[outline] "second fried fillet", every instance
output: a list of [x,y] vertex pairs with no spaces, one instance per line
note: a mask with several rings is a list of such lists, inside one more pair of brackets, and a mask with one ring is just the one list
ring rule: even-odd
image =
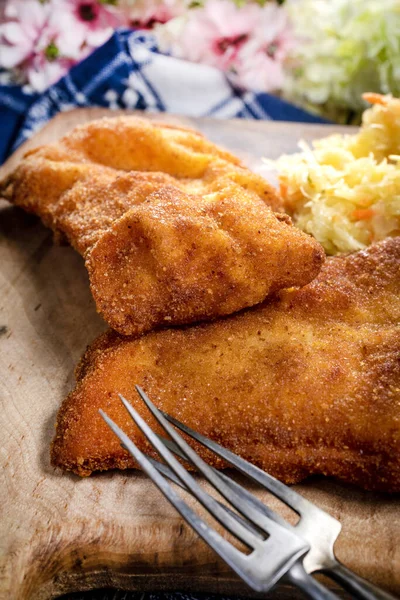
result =
[[[135,384],[142,386],[159,408],[287,483],[297,482],[311,474],[329,475],[371,489],[400,492],[400,238],[393,238],[351,255],[329,258],[317,278],[300,290],[284,290],[264,304],[224,319],[192,327],[163,329],[138,338],[126,338],[110,330],[91,345],[77,369],[77,384],[60,409],[51,454],[52,464],[85,476],[93,471],[136,466],[99,414],[101,408],[146,452],[153,451],[128,415],[118,396],[123,394],[147,420],[150,416],[135,391]],[[222,463],[199,447],[201,456],[219,468]]]
[[239,160],[216,146],[194,131],[158,124],[134,117],[122,117],[95,121],[75,129],[57,143],[42,147],[28,153],[19,166],[0,186],[0,194],[12,202],[41,216],[45,224],[53,229],[57,237],[68,241],[85,257],[92,291],[98,309],[112,328],[125,335],[138,334],[164,324],[184,324],[229,314],[262,301],[270,294],[282,288],[305,285],[317,275],[324,260],[323,250],[314,239],[293,227],[289,218],[280,213],[280,201],[268,183],[241,165]]

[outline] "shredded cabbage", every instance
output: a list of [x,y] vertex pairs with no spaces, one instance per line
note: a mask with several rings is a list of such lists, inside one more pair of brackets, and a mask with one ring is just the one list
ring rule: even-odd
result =
[[376,94],[366,94],[365,98],[375,105],[364,113],[362,127],[356,135],[333,135],[313,142],[311,147],[304,143],[300,144],[303,152],[292,155],[284,155],[274,162],[279,174],[280,188],[286,209],[298,227],[314,236],[324,247],[328,254],[353,251],[364,248],[373,242],[392,236],[400,235],[400,100]]

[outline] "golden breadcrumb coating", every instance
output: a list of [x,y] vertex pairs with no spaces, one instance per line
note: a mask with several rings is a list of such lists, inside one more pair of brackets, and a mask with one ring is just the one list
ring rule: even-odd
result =
[[317,275],[324,260],[324,251],[314,239],[293,227],[289,218],[274,212],[281,209],[280,199],[266,181],[243,166],[237,158],[216,146],[194,131],[151,122],[137,117],[126,116],[98,120],[78,127],[58,142],[30,151],[11,175],[0,184],[0,195],[29,211],[39,214],[60,240],[66,239],[84,256],[89,273],[92,292],[98,309],[112,328],[125,335],[138,334],[164,324],[184,324],[228,314],[261,302],[270,294],[283,287],[305,285]]
[[[286,290],[262,305],[213,323],[150,333],[138,339],[124,338],[111,331],[102,336],[88,349],[77,370],[77,384],[60,409],[51,454],[52,464],[86,477],[94,470],[131,467],[135,464],[97,412],[101,408],[132,437],[142,450],[152,452],[116,395],[121,392],[149,422],[153,422],[134,389],[135,384],[141,385],[158,407],[288,483],[298,482],[310,474],[330,475],[366,488],[395,492],[400,492],[400,237],[381,242],[355,254],[328,259],[317,279],[300,290]],[[199,447],[200,454],[217,467],[224,466]]]

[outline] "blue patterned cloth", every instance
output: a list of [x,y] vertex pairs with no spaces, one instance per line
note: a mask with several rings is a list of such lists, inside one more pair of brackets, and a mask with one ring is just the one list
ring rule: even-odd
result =
[[242,118],[313,122],[324,121],[282,100],[268,94],[244,92],[235,88],[221,71],[207,65],[195,64],[163,54],[159,49],[153,34],[144,31],[117,30],[110,39],[87,58],[72,68],[64,77],[41,94],[29,93],[19,86],[0,86],[0,165],[7,156],[58,112],[85,106],[101,106],[115,108],[141,109],[154,112],[163,111],[190,116],[209,116],[219,118]]

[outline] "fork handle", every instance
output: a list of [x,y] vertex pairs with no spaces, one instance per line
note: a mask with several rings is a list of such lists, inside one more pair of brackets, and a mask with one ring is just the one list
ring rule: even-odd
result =
[[338,583],[355,597],[360,600],[396,600],[396,598],[390,594],[380,589],[355,573],[336,560],[334,563],[329,569],[321,571],[323,572]]
[[306,594],[306,595],[314,600],[339,600],[338,596],[332,592],[306,572],[301,562],[296,562],[286,574],[286,579]]

